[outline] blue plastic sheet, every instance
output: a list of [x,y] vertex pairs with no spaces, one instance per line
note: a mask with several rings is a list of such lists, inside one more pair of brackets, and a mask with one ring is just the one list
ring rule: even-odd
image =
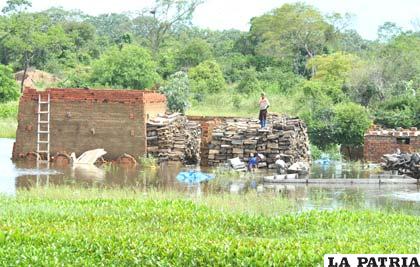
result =
[[176,177],[177,180],[181,182],[190,184],[199,183],[213,179],[215,176],[211,174],[208,174],[193,170],[186,172],[180,172]]
[[330,165],[331,161],[328,155],[324,154],[322,154],[320,159],[315,161],[315,163],[319,164],[323,166],[327,166]]

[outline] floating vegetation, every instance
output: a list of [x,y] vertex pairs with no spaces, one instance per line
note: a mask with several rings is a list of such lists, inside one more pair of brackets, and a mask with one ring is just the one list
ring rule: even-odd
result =
[[16,198],[0,197],[0,266],[54,266],[61,265],[84,266],[244,266],[314,266],[322,264],[323,255],[329,253],[420,253],[420,218],[415,216],[366,211],[315,211],[299,213],[284,213],[273,216],[222,211],[216,206],[232,201],[235,197],[202,200],[181,198],[178,193],[138,192],[125,190],[82,189],[70,188],[51,188],[20,191]]
[[141,157],[139,157],[139,161],[142,168],[157,168],[158,166],[158,160],[157,158],[152,156],[153,155],[145,155]]

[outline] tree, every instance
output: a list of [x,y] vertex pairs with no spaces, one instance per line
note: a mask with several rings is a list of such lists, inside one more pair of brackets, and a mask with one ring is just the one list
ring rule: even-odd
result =
[[369,118],[369,114],[365,108],[357,104],[350,102],[345,103],[340,103],[334,106],[333,110],[334,114],[333,124],[335,129],[335,139],[337,144],[341,144],[347,146],[357,146],[363,144],[364,139],[364,135],[367,130],[370,126],[372,122]]
[[[57,25],[51,24],[48,17],[41,14],[20,13],[16,14],[12,14],[9,18],[9,26],[13,34],[11,34],[4,40],[2,44],[4,51],[7,51],[7,58],[6,62],[14,64],[16,69],[23,69],[24,77],[26,76],[27,69],[32,66],[40,68],[44,67],[46,62],[50,59],[58,59],[62,54],[64,49],[70,45],[61,25]],[[21,85],[21,90],[23,90],[23,79]]]
[[3,65],[0,64],[0,102],[5,102],[15,100],[19,97],[19,93],[17,84],[15,80],[14,79],[12,70],[10,67]]
[[213,56],[211,47],[205,40],[196,38],[192,40],[186,45],[182,47],[178,52],[176,58],[178,68],[188,68],[193,67],[204,61],[212,58]]
[[331,97],[327,94],[325,89],[321,87],[320,83],[317,81],[308,81],[303,84],[302,89],[298,92],[299,94],[296,107],[296,113],[305,121],[308,126],[308,133],[311,143],[322,149],[325,149],[331,145],[336,144],[335,139],[335,129],[332,122],[334,116],[332,108],[334,104],[334,102]]
[[406,93],[408,82],[412,83],[412,89],[420,88],[420,35],[408,32],[395,37],[385,44],[377,43],[372,47],[372,51],[368,55],[366,62],[359,67],[351,70],[347,85],[349,93],[354,100],[364,105],[374,105],[378,100],[382,102],[399,95]]
[[333,54],[325,55],[318,55],[310,59],[307,64],[307,69],[315,69],[312,79],[316,80],[320,80],[326,82],[336,82],[340,85],[343,85],[346,81],[349,74],[351,70],[360,67],[361,61],[358,57],[351,54],[341,53],[343,52],[338,52]]
[[159,81],[160,77],[156,71],[156,64],[152,59],[147,50],[135,45],[125,45],[121,50],[116,47],[112,47],[107,51],[97,60],[92,64],[92,82],[106,86],[127,88],[136,89],[142,89],[149,88]]
[[[6,1],[6,5],[2,10],[2,14],[6,15],[16,14],[15,13],[19,14],[24,11],[29,7],[31,6],[31,2],[27,0],[10,0]],[[5,23],[5,25],[0,25],[0,30],[3,30],[3,32],[0,32],[0,42],[7,38],[8,36],[14,32],[13,27],[10,27],[10,25],[6,25],[9,23]]]
[[68,62],[63,62],[63,64],[76,66],[79,63],[86,64],[90,64],[92,58],[97,57],[99,53],[98,48],[94,46],[96,46],[96,39],[95,28],[92,24],[82,21],[83,22],[75,21],[66,21],[62,23],[65,34],[69,40],[69,44],[66,48],[66,60],[73,59],[73,64],[68,64]]
[[237,88],[240,93],[243,93],[248,94],[252,92],[260,92],[261,90],[261,85],[257,77],[257,74],[255,70],[251,68],[246,70],[242,72],[242,78],[240,82],[239,83]]
[[249,56],[246,56],[240,53],[230,53],[230,54],[217,58],[217,62],[221,65],[226,81],[230,83],[233,83],[241,80],[243,71],[249,68],[250,67]]
[[408,128],[411,127],[420,127],[420,94],[415,93],[411,92],[406,92],[406,93],[386,100],[380,103],[376,109],[375,114],[375,123],[391,128],[402,127]]
[[170,75],[175,73],[178,69],[177,64],[177,56],[179,48],[178,49],[179,44],[176,41],[172,42],[168,46],[162,47],[157,57],[158,67],[157,72],[163,77],[161,78],[167,79]]
[[[20,24],[27,24],[26,28],[30,29],[32,25],[30,22],[24,23],[24,20],[22,18],[23,11],[24,11],[31,6],[31,2],[26,0],[8,0],[5,7],[2,9],[2,13],[6,15],[11,13],[11,17],[8,23],[6,32],[0,37],[0,41],[7,40],[6,38],[15,37],[21,28],[17,26]],[[30,60],[28,48],[23,53],[23,60],[22,58],[24,68],[23,77],[21,84],[21,93],[23,90],[23,86],[27,70],[29,66]],[[30,36],[27,30],[26,35]]]
[[69,70],[65,75],[66,78],[59,83],[58,86],[64,88],[84,88],[89,87],[92,85],[90,79],[91,81],[91,69],[92,68],[79,65]]
[[339,32],[338,31],[335,35],[334,42],[332,46],[332,50],[335,51],[341,51],[347,53],[361,54],[369,49],[370,42],[362,38],[358,32],[354,30],[350,29]]
[[95,26],[97,34],[101,37],[105,39],[112,44],[117,44],[121,40],[122,36],[126,34],[131,32],[132,26],[132,22],[130,19],[130,17],[124,14],[109,13],[111,14],[102,14],[98,16],[94,17],[88,17],[87,22]]
[[347,84],[346,82],[347,91],[346,91],[350,98],[357,103],[361,104],[364,106],[368,106],[377,101],[383,100],[385,96],[384,81],[383,76],[382,65],[372,61],[370,62],[366,62],[359,67],[354,69],[350,71]]
[[27,0],[7,0],[6,2],[6,6],[2,9],[2,13],[6,14],[10,13],[14,13],[17,12],[17,13],[25,11],[28,8],[32,6],[31,1]]
[[226,88],[226,84],[221,70],[219,65],[214,61],[208,60],[201,63],[197,66],[189,70],[188,75],[190,79],[192,91],[196,93],[216,93],[222,91]]
[[307,58],[311,58],[322,53],[325,48],[328,41],[332,38],[334,30],[333,26],[328,24],[324,18],[318,10],[311,6],[303,3],[298,3],[294,4],[285,4],[281,7],[274,10],[262,16],[251,19],[251,32],[259,41],[257,48],[257,53],[286,60],[292,63],[297,60],[302,54]]
[[180,71],[173,74],[169,78],[165,85],[160,88],[159,91],[165,94],[167,98],[168,102],[168,107],[170,111],[174,112],[178,112],[185,113],[187,109],[188,109],[190,105],[189,101],[190,93],[190,88],[188,76],[185,72]]
[[156,56],[165,38],[174,27],[188,23],[192,20],[192,15],[199,4],[200,5],[204,0],[155,0],[154,6],[148,9],[145,9],[140,16],[141,18],[137,24],[141,26],[145,34],[151,48],[153,56]]
[[302,76],[296,74],[288,68],[282,67],[268,67],[263,71],[258,73],[258,78],[261,82],[263,87],[267,88],[271,88],[271,92],[283,93],[284,94],[289,93],[293,93],[296,89],[300,88],[305,80]]
[[379,26],[377,34],[378,35],[378,39],[379,41],[384,43],[388,42],[394,38],[402,33],[402,29],[394,23],[392,22],[385,22],[385,23],[380,26]]

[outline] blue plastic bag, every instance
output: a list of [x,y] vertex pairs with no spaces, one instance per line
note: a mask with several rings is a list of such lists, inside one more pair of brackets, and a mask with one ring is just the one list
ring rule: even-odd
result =
[[193,170],[191,170],[187,172],[180,172],[176,177],[177,180],[181,182],[190,184],[199,183],[213,179],[215,176],[211,174],[208,174]]

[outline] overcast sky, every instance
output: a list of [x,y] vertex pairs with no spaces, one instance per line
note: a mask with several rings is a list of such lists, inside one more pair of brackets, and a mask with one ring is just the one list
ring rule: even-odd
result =
[[[394,22],[401,27],[408,30],[413,28],[411,22],[416,18],[420,19],[420,0],[305,0],[305,2],[315,6],[324,14],[334,12],[355,14],[354,28],[365,38],[370,39],[376,39],[377,27],[387,21]],[[194,24],[201,27],[213,29],[229,29],[233,28],[245,31],[249,29],[249,21],[252,17],[260,15],[287,2],[297,2],[292,0],[208,0],[197,9],[193,21]],[[119,12],[141,10],[146,7],[150,6],[153,0],[120,0],[116,1],[96,0],[32,0],[33,10],[43,10],[53,6],[60,6],[66,9],[78,9],[92,15],[104,13]],[[4,6],[6,0],[0,0],[0,7]]]

